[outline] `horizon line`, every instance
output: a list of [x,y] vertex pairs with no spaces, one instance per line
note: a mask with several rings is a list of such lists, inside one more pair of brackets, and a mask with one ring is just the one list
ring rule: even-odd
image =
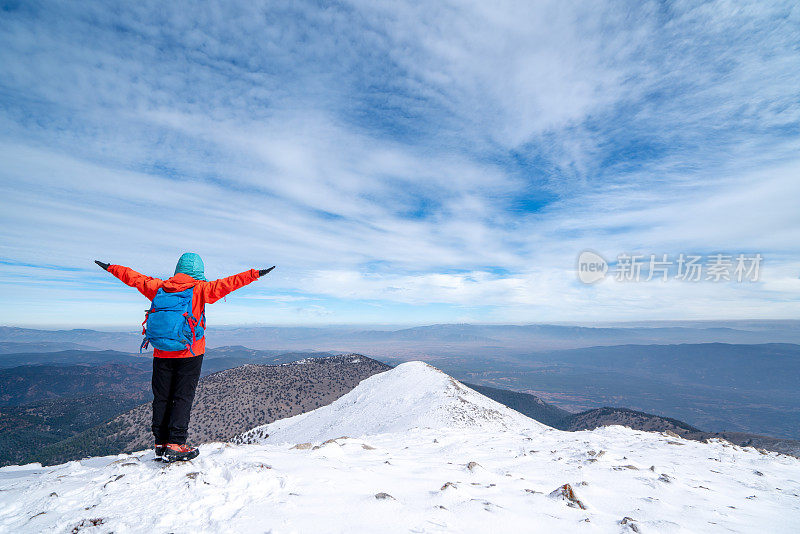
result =
[[[523,322],[445,322],[423,323],[300,323],[255,323],[221,324],[215,325],[213,329],[262,328],[373,328],[388,329],[392,328],[405,329],[439,326],[544,326],[568,326],[592,328],[607,327],[605,328],[657,325],[696,325],[757,323],[762,324],[773,323],[800,323],[800,318],[779,318],[771,319],[757,318],[747,319],[737,318],[735,319],[657,319],[605,321],[579,321]],[[57,323],[53,324],[0,324],[0,328],[10,328],[34,330],[83,330],[106,331],[137,331],[138,327],[118,324],[110,325]]]

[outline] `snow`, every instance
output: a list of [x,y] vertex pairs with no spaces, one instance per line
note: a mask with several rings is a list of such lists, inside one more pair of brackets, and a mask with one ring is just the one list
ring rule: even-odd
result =
[[[49,467],[33,465],[0,468],[0,532],[135,532],[271,532],[275,533],[336,532],[611,532],[671,533],[676,532],[795,532],[800,516],[800,460],[717,441],[706,444],[618,427],[571,433],[554,430],[504,409],[434,369],[415,362],[369,378],[332,405],[266,427],[272,434],[251,444],[204,444],[200,457],[188,463],[164,466],[152,461],[152,451],[96,458]],[[550,493],[567,483],[587,509],[568,506],[572,503]],[[313,442],[313,446],[295,447],[297,443]],[[353,437],[328,440],[344,434]]]
[[[411,428],[479,427],[489,431],[517,428],[543,429],[547,427],[474,391],[435,368],[423,362],[407,362],[390,371],[374,375],[364,380],[355,388],[329,405],[289,418],[256,428],[243,434],[237,442],[292,443],[319,441],[345,436],[355,437],[390,432],[401,432]],[[268,439],[259,438],[268,434]]]

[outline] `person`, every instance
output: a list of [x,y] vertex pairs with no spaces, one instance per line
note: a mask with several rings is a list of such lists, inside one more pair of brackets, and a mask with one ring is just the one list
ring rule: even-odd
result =
[[199,449],[186,445],[191,408],[199,378],[205,349],[205,305],[214,303],[233,291],[251,283],[272,270],[274,266],[267,269],[251,269],[238,274],[212,281],[205,279],[203,261],[197,253],[183,253],[176,266],[174,276],[164,280],[144,275],[122,265],[108,264],[95,259],[96,264],[141,293],[152,302],[145,319],[143,333],[145,337],[141,347],[154,346],[152,383],[153,399],[152,430],[155,441],[155,459],[171,462],[189,460],[198,456]]

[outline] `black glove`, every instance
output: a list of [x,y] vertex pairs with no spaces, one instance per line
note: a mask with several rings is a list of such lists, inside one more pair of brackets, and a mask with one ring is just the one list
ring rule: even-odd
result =
[[267,269],[262,269],[258,271],[260,277],[265,275],[267,274],[275,268],[275,266],[273,266]]
[[101,262],[102,261],[96,260],[95,261],[95,262],[98,266],[107,271],[110,266],[110,264]]

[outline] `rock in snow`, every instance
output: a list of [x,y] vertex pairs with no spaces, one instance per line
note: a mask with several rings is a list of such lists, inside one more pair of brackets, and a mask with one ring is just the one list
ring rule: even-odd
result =
[[586,507],[580,499],[578,499],[571,485],[567,483],[558,488],[549,494],[550,497],[563,499],[567,501],[568,506],[577,507],[585,511]]
[[430,366],[414,362],[371,377],[331,405],[245,433],[241,444],[219,443],[204,445],[200,457],[185,464],[164,465],[152,461],[152,451],[98,458],[48,467],[36,464],[0,468],[0,532],[148,533],[153,532],[481,532],[795,532],[800,518],[800,459],[738,447],[719,441],[700,443],[615,426],[577,433],[552,430],[477,394]]

